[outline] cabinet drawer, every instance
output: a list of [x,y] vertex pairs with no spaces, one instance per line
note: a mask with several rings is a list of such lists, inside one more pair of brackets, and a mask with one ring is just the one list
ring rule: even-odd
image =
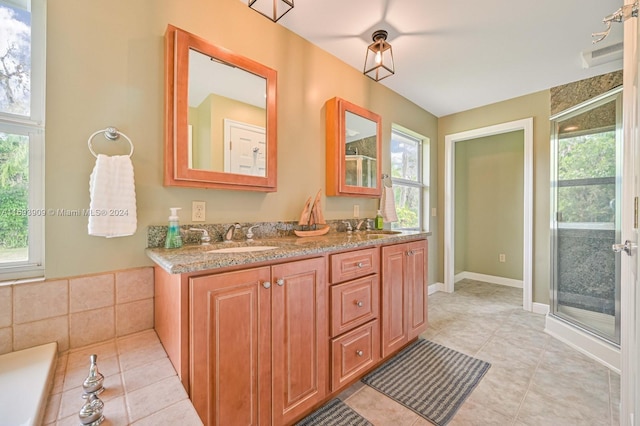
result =
[[330,256],[331,272],[331,283],[337,283],[379,272],[379,266],[380,260],[378,248],[371,248],[369,249],[359,250],[345,253],[335,254]]
[[367,277],[358,279],[337,285],[333,285],[330,289],[331,299],[331,337],[335,337],[358,326],[378,317],[379,309],[379,275],[375,274]]
[[360,374],[379,361],[380,357],[379,328],[378,320],[374,320],[352,331],[345,334],[338,338],[332,340],[332,356],[331,360],[332,372],[331,391],[333,392],[347,384]]

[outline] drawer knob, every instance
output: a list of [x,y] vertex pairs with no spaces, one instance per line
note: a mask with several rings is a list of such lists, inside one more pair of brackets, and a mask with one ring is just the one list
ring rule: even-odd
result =
[[355,304],[359,307],[363,307],[363,305],[364,305],[362,301],[356,301]]
[[414,251],[413,250],[409,250],[408,252],[407,250],[407,254],[408,256],[412,256],[414,255]]
[[266,282],[262,282],[264,283],[262,284],[265,289],[269,289],[271,287],[271,283],[268,281],[264,281]]
[[360,268],[364,267],[364,263],[362,262],[358,262],[357,265],[358,268]]
[[357,350],[356,352],[357,356],[362,357],[364,354],[365,353],[361,350]]
[[284,284],[284,279],[281,278],[276,281],[276,282],[278,286],[283,286]]

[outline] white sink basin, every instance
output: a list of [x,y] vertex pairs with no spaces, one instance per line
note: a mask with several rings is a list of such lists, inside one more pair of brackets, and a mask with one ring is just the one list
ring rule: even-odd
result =
[[245,246],[241,247],[230,247],[211,250],[205,253],[242,253],[247,252],[264,251],[268,250],[277,249],[277,246]]

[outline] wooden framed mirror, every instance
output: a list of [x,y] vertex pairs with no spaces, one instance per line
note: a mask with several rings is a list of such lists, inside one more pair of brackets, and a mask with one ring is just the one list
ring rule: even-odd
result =
[[177,186],[274,192],[277,188],[276,85],[277,75],[276,71],[245,57],[218,46],[172,25],[168,25],[165,38],[165,186]]
[[337,97],[327,101],[325,106],[326,114],[326,192],[328,196],[338,196],[377,197],[381,195],[381,117],[373,112]]

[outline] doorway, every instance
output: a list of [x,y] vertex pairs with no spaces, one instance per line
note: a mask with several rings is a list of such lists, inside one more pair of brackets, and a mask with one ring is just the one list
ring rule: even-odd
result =
[[533,117],[514,121],[458,133],[445,136],[445,156],[444,173],[445,177],[444,188],[445,207],[444,248],[444,267],[445,291],[454,292],[455,276],[455,171],[455,143],[483,137],[524,130],[524,155],[523,244],[523,271],[522,275],[523,287],[523,309],[529,311],[533,310],[532,295],[532,278],[533,204]]

